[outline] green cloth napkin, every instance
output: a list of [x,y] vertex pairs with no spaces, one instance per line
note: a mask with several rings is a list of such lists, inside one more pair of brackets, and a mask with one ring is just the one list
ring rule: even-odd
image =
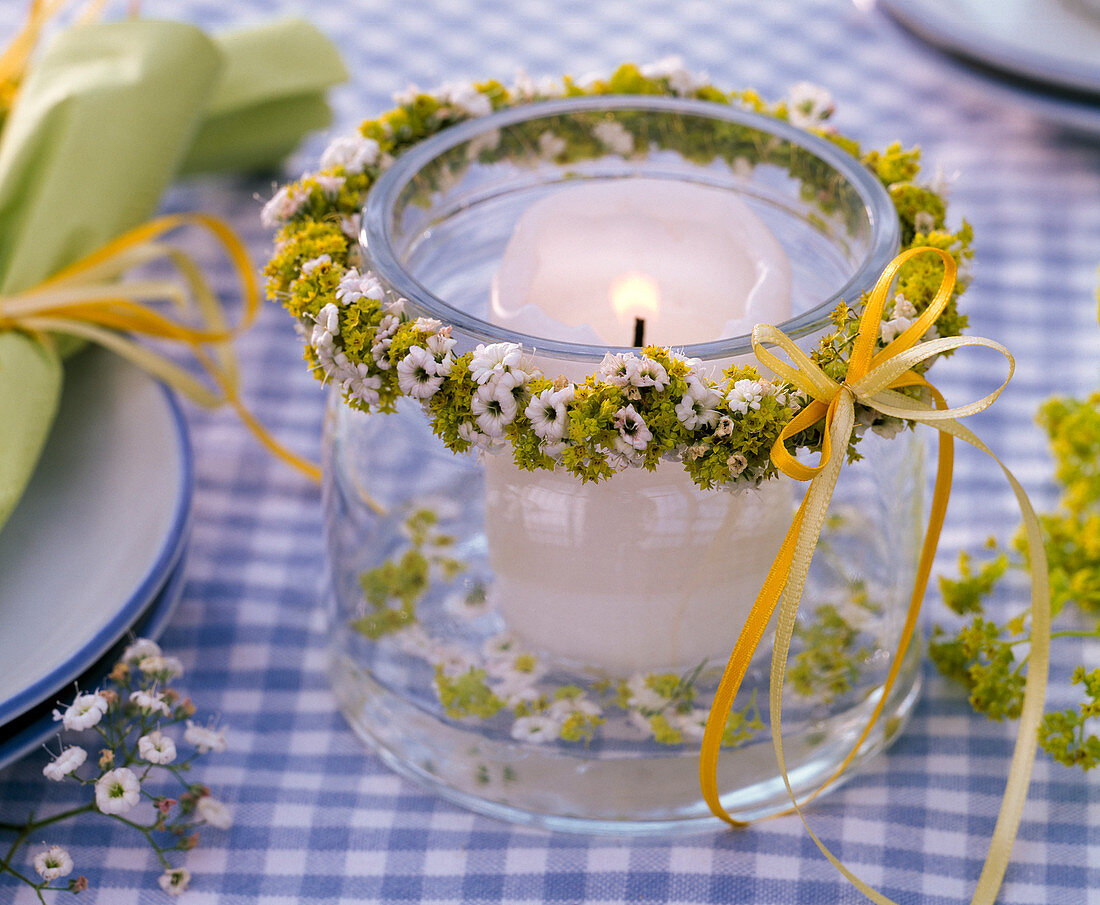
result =
[[[136,19],[75,26],[57,35],[28,74],[0,136],[0,296],[29,288],[153,215],[168,184],[179,170],[271,167],[296,144],[306,130],[328,122],[324,88],[347,77],[333,46],[306,22],[284,22],[211,39],[196,27],[176,22]],[[18,502],[46,441],[61,391],[64,354],[76,346],[64,336],[48,347],[17,331],[0,331],[0,528]]]

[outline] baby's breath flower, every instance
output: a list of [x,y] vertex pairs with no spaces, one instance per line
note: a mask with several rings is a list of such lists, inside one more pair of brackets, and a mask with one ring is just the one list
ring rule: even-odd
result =
[[761,401],[766,394],[767,388],[758,380],[741,379],[736,381],[728,393],[726,399],[728,405],[731,411],[744,415],[750,410],[759,410]]
[[233,820],[232,813],[226,804],[209,796],[204,796],[198,800],[196,807],[198,815],[204,822],[218,829],[227,830],[232,826]]
[[162,890],[170,896],[178,896],[187,890],[191,879],[191,875],[187,868],[167,868],[158,879],[158,883]]
[[277,228],[297,214],[308,197],[305,192],[300,186],[288,185],[279,189],[275,194],[263,207],[260,217],[262,225],[269,229]]
[[613,419],[613,424],[618,431],[622,442],[631,449],[640,451],[645,449],[649,442],[653,437],[641,415],[634,409],[633,405],[629,405],[616,412]]
[[416,332],[433,334],[442,328],[443,324],[438,319],[426,317],[418,317],[413,323],[413,327]]
[[687,391],[675,408],[678,420],[690,431],[703,426],[712,427],[717,423],[719,416],[717,407],[721,402],[721,397],[718,392],[695,377],[691,377]]
[[514,343],[502,342],[488,345],[480,344],[475,348],[470,367],[471,374],[475,383],[483,385],[513,368],[518,368],[522,358],[522,347]]
[[379,159],[380,147],[377,141],[357,135],[338,137],[332,140],[321,155],[320,164],[322,169],[342,168],[350,173],[361,173],[368,166],[375,164]]
[[547,715],[534,714],[521,717],[514,722],[511,731],[511,737],[519,741],[539,743],[545,743],[553,741],[557,738],[560,728],[558,721]]
[[141,737],[138,741],[139,753],[141,757],[149,763],[161,765],[170,763],[175,760],[177,753],[175,744],[171,737],[164,734],[159,730],[154,731]]
[[485,116],[492,112],[492,105],[490,99],[479,91],[471,82],[445,84],[438,90],[439,99],[446,104],[452,106],[468,116],[475,117]]
[[79,746],[70,746],[62,750],[57,757],[43,768],[43,774],[48,778],[55,781],[61,781],[66,776],[74,771],[84,763],[87,757],[87,752]]
[[37,873],[47,882],[66,876],[73,871],[73,862],[67,850],[57,845],[53,845],[36,855],[34,859],[34,866]]
[[155,656],[160,656],[162,652],[158,644],[150,639],[141,638],[136,640],[127,647],[120,658],[122,662],[129,663],[136,663],[146,657]]
[[611,151],[622,156],[626,156],[632,153],[634,149],[634,136],[625,129],[621,123],[613,121],[602,121],[593,127],[593,133],[598,140]]
[[321,173],[314,176],[314,180],[322,190],[325,197],[331,200],[337,199],[341,190],[344,186],[346,181],[344,177],[333,174],[327,174]]
[[408,354],[397,364],[398,383],[403,393],[413,398],[423,400],[431,398],[441,387],[443,379],[438,373],[438,365],[434,357],[424,348],[413,345]]
[[673,92],[682,96],[690,94],[707,84],[707,76],[701,73],[697,75],[692,73],[685,68],[680,57],[676,56],[669,56],[654,63],[641,66],[641,75],[651,79],[666,79]]
[[138,664],[138,668],[144,673],[160,680],[165,681],[183,676],[184,670],[182,662],[175,656],[151,655],[141,659]]
[[195,746],[201,754],[211,751],[219,753],[224,752],[227,747],[224,729],[217,730],[207,727],[198,726],[188,719],[184,736],[185,741]]
[[547,389],[532,398],[525,411],[526,417],[530,420],[535,434],[541,439],[554,441],[564,438],[568,431],[567,405],[571,402],[575,391],[570,387],[563,390]]
[[102,813],[110,815],[122,815],[129,811],[140,802],[140,784],[136,775],[128,767],[120,767],[104,773],[95,783],[96,805]]
[[139,689],[131,693],[130,702],[135,705],[143,712],[149,715],[158,713],[166,717],[171,716],[171,709],[163,693],[150,690]]
[[471,411],[474,415],[477,427],[486,435],[492,438],[503,437],[504,427],[514,419],[517,412],[517,405],[509,387],[499,387],[495,382],[478,387],[471,399]]
[[790,89],[788,108],[789,121],[798,128],[819,128],[835,109],[833,98],[829,91],[822,87],[808,82],[799,82]]
[[62,721],[65,729],[72,731],[81,731],[92,727],[99,723],[109,706],[108,699],[98,692],[77,694],[73,702],[62,715],[56,710],[52,711],[54,721]]
[[537,141],[538,149],[541,157],[547,160],[553,160],[559,157],[564,153],[568,146],[566,140],[549,131],[545,131],[539,135]]

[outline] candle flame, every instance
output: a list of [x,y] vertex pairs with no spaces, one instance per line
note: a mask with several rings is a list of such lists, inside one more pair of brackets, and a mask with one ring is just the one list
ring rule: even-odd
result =
[[616,277],[611,283],[609,289],[609,298],[612,307],[621,322],[626,322],[632,318],[654,318],[660,309],[660,296],[657,282],[649,275],[634,270]]

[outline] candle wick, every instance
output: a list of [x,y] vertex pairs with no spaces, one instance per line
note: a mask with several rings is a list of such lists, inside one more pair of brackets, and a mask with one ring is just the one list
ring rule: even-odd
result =
[[645,320],[642,318],[635,318],[634,327],[634,337],[632,345],[635,347],[644,347]]

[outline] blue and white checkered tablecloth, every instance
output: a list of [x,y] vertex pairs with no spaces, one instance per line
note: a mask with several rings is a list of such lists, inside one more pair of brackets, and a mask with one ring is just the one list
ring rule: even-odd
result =
[[[162,644],[186,664],[185,690],[229,728],[229,751],[205,760],[200,776],[234,807],[235,825],[227,832],[209,830],[185,862],[195,877],[184,901],[199,905],[276,905],[368,902],[485,903],[850,903],[863,899],[821,856],[797,818],[780,818],[741,832],[716,832],[670,839],[612,839],[548,833],[469,814],[395,775],[361,745],[336,710],[323,667],[321,514],[318,489],[265,454],[230,412],[187,409],[197,467],[193,536],[183,597]],[[340,132],[389,107],[390,93],[414,82],[427,87],[446,80],[605,71],[624,60],[651,61],[674,53],[724,87],[752,87],[776,97],[801,79],[823,84],[837,96],[839,129],[875,147],[897,139],[923,147],[925,163],[952,179],[952,212],[976,228],[975,281],[965,300],[973,332],[1005,343],[1018,358],[1017,376],[996,407],[975,419],[975,429],[1013,468],[1041,508],[1054,500],[1044,440],[1032,421],[1037,404],[1052,393],[1083,393],[1100,383],[1100,343],[1095,296],[1100,260],[1100,141],[1076,138],[984,91],[979,81],[963,77],[867,3],[827,0],[746,3],[729,0],[308,0],[147,0],[144,12],[219,28],[290,12],[308,17],[340,44],[353,80],[334,94]],[[813,829],[855,873],[900,903],[968,903],[999,806],[1015,728],[974,717],[961,694],[927,668],[924,695],[903,738],[855,779],[809,811]],[[1100,781],[1057,766],[1041,754],[1000,902],[1006,905],[1100,905]],[[317,456],[323,393],[301,365],[299,344],[283,311],[270,306],[239,346],[248,403],[282,441]],[[49,840],[66,846],[91,885],[80,901],[108,905],[162,901],[155,858],[133,833],[92,818],[54,829]],[[940,558],[947,569],[959,548],[1011,530],[1017,518],[1010,490],[984,457],[962,451]],[[172,208],[199,208],[227,218],[241,231],[258,262],[267,259],[271,238],[259,224],[257,196],[270,196],[270,183],[207,179],[181,185],[167,201]],[[0,771],[0,820],[59,807],[73,794],[43,778],[44,752]],[[994,356],[967,355],[937,366],[937,381],[950,400],[970,400],[988,390],[1004,367]],[[0,7],[0,37],[12,34],[24,5],[11,0]],[[0,879],[0,902],[32,903],[33,892]],[[314,159],[326,140],[316,136],[289,169],[293,175]],[[1062,646],[1057,656],[1100,662],[1100,650]],[[233,278],[211,254],[208,261],[218,285],[233,293]],[[1055,684],[1050,700],[1068,704],[1071,690]]]

